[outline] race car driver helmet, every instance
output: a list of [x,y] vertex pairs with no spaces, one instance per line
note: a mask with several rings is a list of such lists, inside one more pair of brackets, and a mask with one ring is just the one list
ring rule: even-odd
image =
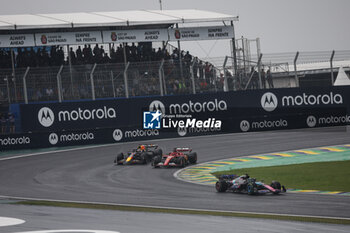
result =
[[144,145],[140,145],[139,148],[141,151],[145,151],[145,146]]

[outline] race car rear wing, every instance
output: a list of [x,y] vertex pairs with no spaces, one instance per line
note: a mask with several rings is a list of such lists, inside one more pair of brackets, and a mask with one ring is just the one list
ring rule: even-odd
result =
[[174,151],[179,152],[190,152],[193,150],[190,148],[174,148]]
[[140,144],[139,146],[143,145],[148,148],[152,148],[157,149],[158,147],[158,145],[154,144],[147,144],[149,145]]

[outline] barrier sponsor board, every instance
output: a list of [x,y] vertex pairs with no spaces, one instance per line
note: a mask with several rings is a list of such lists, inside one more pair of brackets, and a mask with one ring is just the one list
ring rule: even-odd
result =
[[[7,147],[16,147],[31,146],[36,143],[32,136],[36,133],[46,133],[46,146],[54,146],[88,144],[111,143],[127,141],[142,140],[170,137],[183,137],[210,134],[305,128],[341,125],[347,125],[350,121],[349,113],[350,107],[350,87],[329,87],[331,88],[285,89],[229,92],[191,95],[100,100],[92,101],[34,104],[21,104],[15,114],[20,116],[22,132],[33,132],[26,138],[1,137],[0,144]],[[165,122],[167,127],[155,128],[145,126],[145,122],[152,121],[153,117],[148,118],[143,115],[148,112],[161,112],[163,127]],[[179,124],[175,124],[175,120],[189,122],[195,126],[185,128]],[[192,123],[198,122],[208,123],[208,127],[197,128],[197,124]],[[217,120],[221,121],[220,127],[216,127]],[[107,132],[108,136],[103,136]]]
[[136,128],[122,127],[120,128],[110,128],[86,130],[73,130],[49,132],[41,132],[24,134],[0,135],[0,151],[8,150],[21,149],[43,148],[54,147],[71,146],[80,145],[103,144],[132,141],[156,139],[168,137],[175,137],[177,133],[165,132],[161,132],[157,130],[145,130],[141,128]]
[[125,123],[122,119],[122,112],[117,112],[123,110],[118,106],[123,106],[123,104],[119,104],[115,100],[105,101],[101,102],[97,101],[92,101],[73,103],[61,103],[26,105],[20,105],[22,131],[29,131],[33,132],[42,131],[55,131],[60,130],[83,129],[94,129],[100,127],[105,127],[118,124],[118,122]]
[[78,129],[90,129],[116,127],[125,127],[144,128],[143,122],[145,112],[155,112],[160,111],[163,115],[163,119],[167,118],[167,122],[176,118],[189,118],[204,121],[208,119],[213,119],[223,121],[221,129],[225,131],[230,131],[232,123],[230,119],[247,120],[252,117],[258,118],[267,117],[273,117],[282,118],[286,116],[291,117],[304,114],[313,115],[334,113],[334,111],[350,109],[350,87],[334,87],[332,88],[324,88],[302,89],[296,88],[284,89],[228,92],[192,95],[136,98],[124,99],[112,99],[104,100],[40,104],[20,104],[20,111],[17,115],[21,118],[21,127],[23,132],[54,131]]

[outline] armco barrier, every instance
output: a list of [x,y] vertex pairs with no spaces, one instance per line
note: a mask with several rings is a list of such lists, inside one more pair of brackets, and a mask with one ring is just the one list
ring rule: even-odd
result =
[[[116,129],[120,129],[124,135],[120,141],[131,141],[164,138],[182,136],[190,136],[234,132],[241,132],[330,126],[350,124],[350,116],[347,115],[350,109],[350,87],[342,87],[316,88],[296,88],[230,92],[211,94],[206,94],[137,98],[55,103],[29,104],[22,104],[17,108],[20,112],[14,113],[19,116],[22,130],[24,134],[9,136],[1,136],[0,141],[1,149],[14,149],[91,144],[109,143],[118,142],[111,136]],[[178,114],[189,114],[193,117],[201,119],[214,118],[222,121],[222,129],[195,129],[191,128],[167,130],[161,129],[154,132],[143,130],[143,112],[158,109],[167,115]],[[50,133],[53,141],[56,136],[58,141],[55,145],[48,141]],[[27,143],[27,137],[30,138],[31,143]],[[19,139],[11,139],[17,135]],[[19,140],[24,136],[26,140]],[[11,140],[5,138],[10,137]]]

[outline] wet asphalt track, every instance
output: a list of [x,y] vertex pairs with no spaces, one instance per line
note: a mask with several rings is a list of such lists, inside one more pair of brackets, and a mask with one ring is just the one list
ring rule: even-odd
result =
[[[212,187],[191,184],[177,180],[172,176],[176,169],[152,169],[150,165],[118,166],[113,165],[114,156],[118,153],[130,149],[141,142],[136,143],[118,144],[102,147],[54,153],[0,161],[0,195],[35,198],[127,204],[170,207],[238,211],[275,213],[320,216],[343,217],[350,217],[350,198],[345,196],[298,194],[252,196],[228,193],[220,194]],[[336,128],[299,130],[236,134],[190,138],[181,138],[161,141],[157,143],[162,147],[164,152],[168,151],[177,146],[182,147],[192,147],[198,154],[198,163],[219,159],[272,152],[349,143],[350,133],[343,127]]]
[[212,233],[216,232],[225,233],[239,232],[250,233],[279,233],[283,232],[292,233],[309,233],[313,232],[322,233],[348,233],[350,228],[348,225],[342,225],[311,223],[287,221],[267,220],[260,219],[240,218],[209,216],[193,215],[184,215],[152,213],[117,211],[65,208],[53,207],[31,206],[20,206],[6,205],[2,204],[0,210],[0,216],[5,216],[17,218],[27,221],[21,225],[0,227],[0,233],[7,233],[45,230],[57,230],[54,233],[63,233],[57,229],[70,229],[67,233],[88,233],[85,231],[77,231],[78,229],[95,230],[107,230],[116,233],[177,233],[181,232],[200,233]]

